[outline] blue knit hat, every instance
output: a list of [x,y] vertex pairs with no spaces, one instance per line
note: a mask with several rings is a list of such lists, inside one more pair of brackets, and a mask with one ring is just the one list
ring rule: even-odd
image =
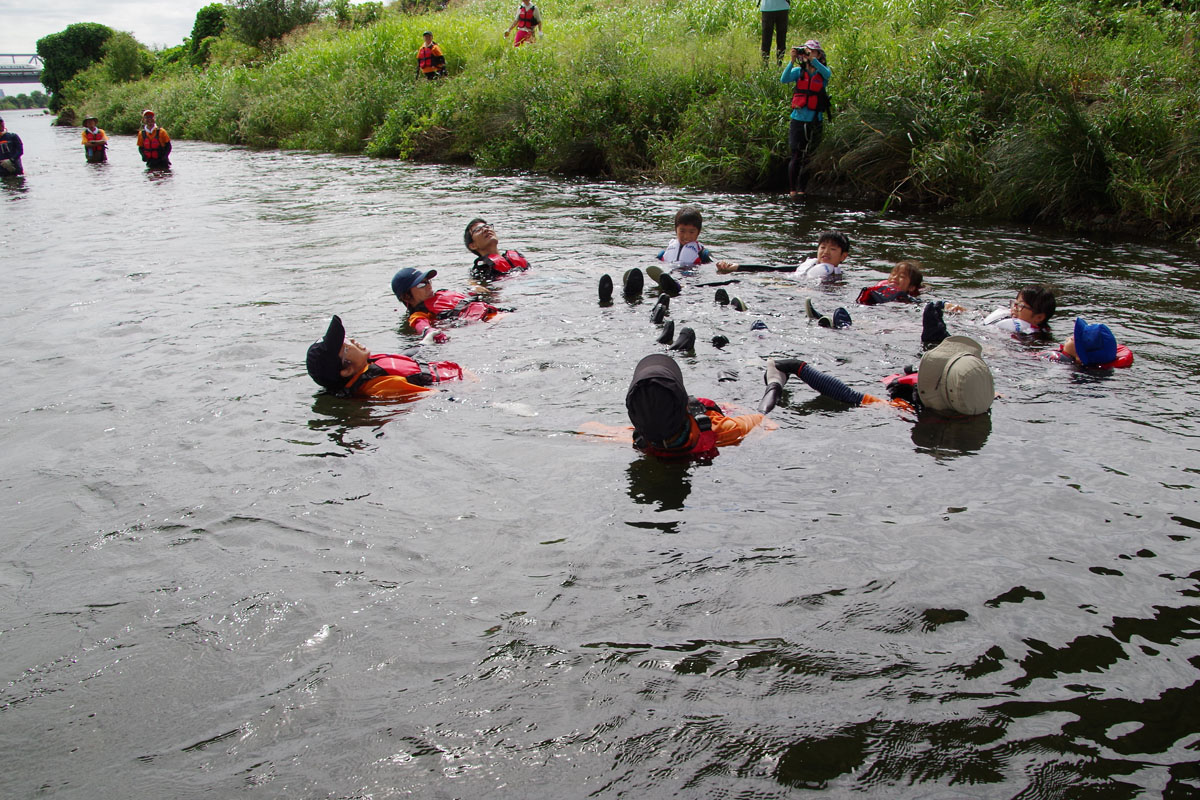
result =
[[1105,324],[1089,324],[1081,317],[1077,317],[1074,326],[1074,344],[1077,357],[1083,366],[1098,366],[1114,361],[1117,355],[1117,345],[1114,334]]

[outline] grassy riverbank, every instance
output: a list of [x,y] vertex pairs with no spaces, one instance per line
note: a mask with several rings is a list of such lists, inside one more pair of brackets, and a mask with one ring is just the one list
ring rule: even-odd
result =
[[[378,23],[354,31],[322,22],[290,37],[270,61],[155,74],[142,82],[115,84],[88,79],[67,90],[68,102],[99,117],[114,131],[133,132],[141,108],[154,107],[172,136],[251,145],[315,150],[659,181],[710,188],[775,189],[782,183],[789,92],[759,59],[757,3],[708,0],[594,4],[580,0],[547,0],[541,6],[547,34],[534,46],[515,49],[499,35],[511,19],[512,1],[479,0],[420,17],[388,11]],[[940,207],[966,214],[1104,229],[1118,228],[1171,237],[1200,235],[1200,44],[1195,41],[1200,15],[1189,0],[1168,7],[1061,0],[806,0],[792,9],[789,40],[819,37],[829,54],[836,116],[827,126],[813,191],[871,199],[882,207]],[[451,78],[434,84],[415,78],[415,50],[428,27],[446,52]]]

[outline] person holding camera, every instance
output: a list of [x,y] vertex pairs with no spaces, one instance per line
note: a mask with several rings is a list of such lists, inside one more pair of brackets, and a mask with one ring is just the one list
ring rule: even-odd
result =
[[831,74],[819,41],[810,38],[802,47],[792,47],[790,63],[783,68],[781,83],[793,83],[795,87],[792,97],[789,130],[789,185],[791,198],[799,198],[805,194],[808,181],[808,163],[821,138],[824,112],[828,109],[828,96],[825,90]]
[[760,0],[760,9],[762,21],[762,29],[761,48],[763,64],[767,64],[769,57],[772,34],[773,32],[776,40],[776,56],[777,66],[782,63],[784,54],[790,8],[790,0]]

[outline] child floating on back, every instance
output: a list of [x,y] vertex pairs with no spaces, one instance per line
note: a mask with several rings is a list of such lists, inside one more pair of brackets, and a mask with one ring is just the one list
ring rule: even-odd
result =
[[511,249],[501,253],[499,249],[499,241],[493,226],[480,218],[475,218],[468,223],[464,231],[464,242],[467,249],[477,256],[471,270],[474,276],[483,280],[499,278],[517,271],[527,270],[530,265],[527,259],[517,250]]
[[319,385],[335,396],[365,399],[397,399],[410,398],[432,390],[433,386],[444,381],[463,379],[463,370],[453,362],[423,363],[405,355],[373,354],[355,340],[346,340],[344,327],[340,318],[334,315],[323,338],[310,346],[307,353],[306,366],[309,375]]
[[1073,333],[1061,346],[1058,350],[1043,355],[1048,359],[1070,363],[1086,368],[1110,369],[1128,367],[1132,365],[1133,355],[1129,348],[1118,344],[1110,328],[1103,324],[1089,324],[1081,317],[1076,317]]
[[865,305],[875,305],[890,302],[899,302],[910,303],[915,302],[921,290],[923,282],[923,275],[917,263],[912,261],[900,261],[895,266],[887,278],[860,291],[856,302]]
[[796,266],[774,266],[751,264],[741,264],[725,261],[717,261],[717,272],[724,273],[739,271],[751,272],[760,271],[795,272],[799,278],[811,281],[838,280],[842,275],[841,264],[849,257],[850,243],[848,237],[839,231],[830,230],[819,234],[816,256],[808,259]]
[[424,338],[430,338],[439,343],[447,341],[449,337],[445,332],[437,329],[435,323],[462,321],[491,320],[505,310],[482,301],[469,294],[447,290],[433,290],[432,280],[437,274],[436,270],[421,270],[414,268],[403,268],[394,275],[391,284],[394,294],[406,307],[406,323],[411,329]]

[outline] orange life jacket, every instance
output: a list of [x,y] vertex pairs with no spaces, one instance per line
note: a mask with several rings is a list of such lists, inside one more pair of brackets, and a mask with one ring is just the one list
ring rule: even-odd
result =
[[432,72],[437,70],[440,65],[435,63],[436,55],[433,48],[437,46],[435,41],[430,47],[422,46],[418,52],[418,63],[419,67],[422,72]]
[[162,148],[161,136],[163,129],[159,127],[155,127],[152,133],[148,133],[143,129],[139,130],[138,137],[138,146],[142,149],[145,160],[159,160],[162,156],[160,152]]

